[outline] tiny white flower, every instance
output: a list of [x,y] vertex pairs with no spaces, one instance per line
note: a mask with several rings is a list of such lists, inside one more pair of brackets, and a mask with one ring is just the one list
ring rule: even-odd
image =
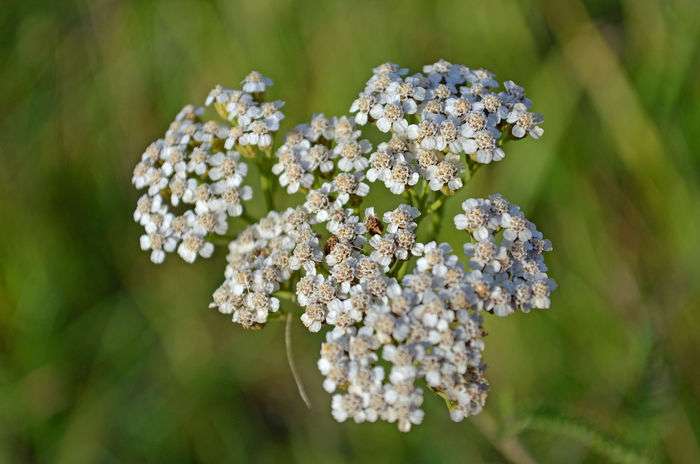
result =
[[544,121],[543,117],[538,113],[532,113],[528,111],[526,106],[522,103],[515,103],[506,120],[508,123],[513,124],[512,133],[516,138],[521,138],[528,134],[535,139],[541,137],[544,131],[539,125]]
[[245,92],[254,93],[258,93],[263,92],[269,87],[273,84],[272,80],[264,76],[256,71],[252,71],[242,82],[243,85],[242,90]]

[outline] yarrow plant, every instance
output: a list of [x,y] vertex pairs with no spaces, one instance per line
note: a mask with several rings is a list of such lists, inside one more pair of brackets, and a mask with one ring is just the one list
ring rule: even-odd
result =
[[[519,208],[499,194],[462,201],[462,212],[451,221],[464,244],[461,251],[423,237],[438,237],[447,200],[455,196],[480,167],[506,158],[505,142],[541,137],[543,117],[533,111],[522,87],[508,80],[500,84],[492,73],[441,60],[414,74],[390,62],[377,67],[345,116],[312,115],[310,122],[296,126],[277,143],[284,102],[265,97],[273,81],[257,72],[249,73],[239,89],[213,88],[203,107],[185,106],[163,137],[149,146],[134,169],[132,184],[142,192],[133,217],[145,230],[139,242],[155,264],[174,251],[187,262],[210,257],[218,244],[228,245],[227,267],[210,305],[246,329],[258,329],[277,317],[298,318],[310,332],[325,331],[318,364],[336,421],[389,421],[405,432],[423,421],[422,399],[426,390],[443,398],[455,422],[482,411],[489,386],[485,376],[483,315],[503,316],[548,307],[555,282],[548,276],[543,254],[553,248]],[[373,185],[396,197],[395,207],[381,212],[366,199]],[[261,196],[267,211],[257,218],[247,208],[254,193]],[[276,210],[276,192],[283,192],[291,206]],[[248,164],[257,169],[255,189],[248,185]]]

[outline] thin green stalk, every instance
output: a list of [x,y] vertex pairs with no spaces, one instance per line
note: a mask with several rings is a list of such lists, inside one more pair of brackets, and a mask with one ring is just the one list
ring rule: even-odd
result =
[[442,208],[446,202],[447,197],[443,196],[442,196],[432,203],[426,212],[426,214],[431,214]]
[[261,189],[263,193],[266,205],[266,210],[270,211],[274,210],[274,200],[273,193],[274,183],[271,176],[267,176],[268,166],[266,166],[268,163],[264,161],[258,163],[260,171],[259,176]]
[[432,216],[432,236],[436,238],[438,237],[441,231],[442,226],[444,222],[443,214],[446,203],[443,196],[442,200],[436,208],[431,212]]
[[403,263],[404,262],[400,260],[396,260],[392,266],[389,272],[390,275],[396,275]]
[[279,298],[282,299],[286,300],[291,303],[296,304],[295,297],[294,293],[290,291],[286,290],[278,290],[278,291],[274,293],[274,296]]
[[207,236],[206,240],[212,243],[216,246],[228,246],[228,245],[233,238],[232,238],[228,236],[221,236],[213,235],[208,237]]
[[244,209],[242,213],[239,217],[243,220],[248,224],[252,224],[257,223],[258,219],[252,216]]
[[297,371],[292,350],[291,327],[293,317],[291,312],[287,314],[285,328],[285,345],[288,364],[297,388],[299,395],[309,410],[311,409],[311,404],[306,392],[301,378]]
[[408,266],[409,262],[407,259],[405,262],[404,260],[401,266],[398,270],[396,274],[396,279],[400,282],[406,274],[408,270]]

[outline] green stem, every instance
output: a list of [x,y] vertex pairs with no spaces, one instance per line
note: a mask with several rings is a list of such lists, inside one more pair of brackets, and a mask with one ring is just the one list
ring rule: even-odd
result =
[[285,330],[285,346],[288,364],[294,381],[296,385],[300,397],[309,410],[311,408],[311,404],[305,389],[302,379],[297,370],[292,349],[291,327],[293,318],[292,314],[288,313],[286,317]]
[[295,294],[293,292],[286,290],[279,290],[273,294],[273,296],[286,300],[292,303],[296,304],[295,298]]
[[229,236],[220,236],[214,235],[206,238],[206,240],[212,243],[216,246],[228,246],[228,245],[233,238]]
[[264,194],[267,212],[268,211],[274,210],[274,200],[272,192],[272,183],[271,179],[267,177],[261,176],[261,188]]
[[256,164],[258,165],[260,186],[264,196],[267,212],[271,211],[275,209],[274,200],[274,194],[273,194],[276,184],[270,172],[273,164],[271,151],[267,151],[259,153],[260,156],[256,156]]
[[389,272],[390,275],[396,275],[401,266],[402,266],[403,262],[397,259],[392,266]]
[[409,189],[406,191],[408,194],[408,198],[412,206],[416,207],[417,209],[420,205],[420,200],[418,196],[413,189]]
[[432,203],[426,212],[426,214],[431,214],[439,210],[443,207],[446,202],[447,197],[445,196],[441,196],[443,197],[439,197],[436,201]]
[[439,201],[439,203],[436,208],[435,206],[438,202],[434,203],[431,207],[432,221],[432,236],[437,239],[440,233],[442,226],[444,222],[443,217],[444,208],[446,204],[445,197],[442,197]]
[[247,223],[249,224],[253,224],[257,222],[259,220],[258,219],[252,216],[244,209],[242,213],[239,217]]
[[396,278],[400,283],[401,281],[406,274],[408,270],[408,266],[409,262],[407,259],[406,261],[404,261],[396,274]]
[[416,206],[419,211],[421,211],[421,215],[417,218],[416,223],[416,233],[418,233],[421,223],[431,214],[444,202],[446,197],[442,196],[433,202],[430,207],[426,207],[429,201],[432,196],[430,192],[426,193],[424,191],[424,196],[420,200],[419,204]]

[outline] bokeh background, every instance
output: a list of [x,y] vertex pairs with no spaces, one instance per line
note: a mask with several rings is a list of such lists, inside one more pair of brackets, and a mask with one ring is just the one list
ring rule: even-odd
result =
[[[0,6],[0,435],[0,462],[294,462],[315,463],[374,462],[700,462],[700,155],[700,4],[697,0],[405,1],[124,1],[109,0],[9,1]],[[388,424],[335,424],[315,365],[320,337],[306,335],[300,324],[294,327],[295,358],[314,407],[308,412],[299,398],[285,360],[282,323],[271,324],[262,331],[246,333],[206,306],[224,268],[224,252],[190,266],[173,257],[158,268],[138,248],[139,227],[130,220],[137,194],[130,184],[131,170],[146,145],[162,133],[184,103],[202,101],[214,83],[234,86],[254,67],[275,79],[273,95],[287,100],[285,128],[307,119],[312,112],[343,115],[375,65],[391,60],[416,69],[441,57],[473,67],[483,66],[524,86],[546,119],[544,139],[512,145],[505,161],[481,170],[468,192],[475,197],[498,191],[520,205],[556,246],[548,261],[559,286],[551,310],[487,320],[487,358],[492,391],[484,414],[461,424],[452,423],[439,399],[426,395],[426,421],[406,436]],[[445,227],[441,239],[457,242]]]

